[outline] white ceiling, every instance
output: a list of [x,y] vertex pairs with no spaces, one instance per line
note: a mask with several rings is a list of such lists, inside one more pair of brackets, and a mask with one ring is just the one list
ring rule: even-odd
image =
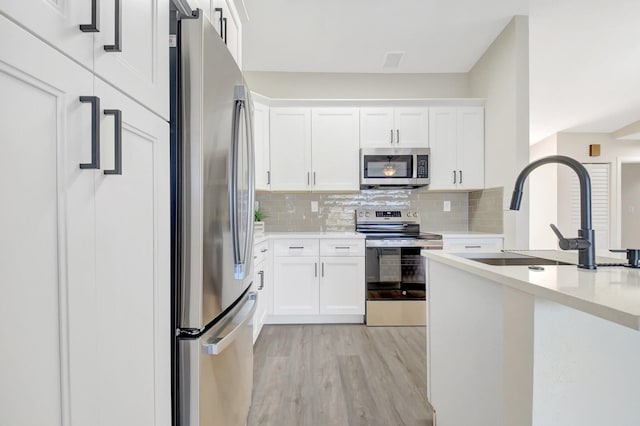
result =
[[[531,141],[535,142],[555,132],[564,131],[611,132],[640,119],[640,1],[635,0],[276,0],[243,0],[249,20],[243,26],[243,69],[255,71],[381,73],[463,73],[468,71],[514,15],[530,15],[530,112]],[[387,52],[405,52],[398,67],[391,69],[383,67]]]

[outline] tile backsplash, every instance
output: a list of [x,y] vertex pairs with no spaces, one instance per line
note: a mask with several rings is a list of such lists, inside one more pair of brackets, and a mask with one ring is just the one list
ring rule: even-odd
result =
[[[366,190],[349,193],[295,193],[273,192],[256,192],[256,200],[266,216],[265,227],[267,232],[295,231],[300,232],[339,232],[355,230],[355,209],[360,208],[404,208],[417,209],[421,216],[421,230],[426,231],[467,231],[469,224],[469,194],[462,192],[430,192],[419,189],[390,189],[386,190]],[[443,201],[451,201],[451,211],[443,212]],[[312,201],[318,202],[318,212],[312,212],[311,207]]]
[[472,231],[492,233],[503,233],[503,187],[493,188],[470,192],[468,200],[469,206],[469,230]]

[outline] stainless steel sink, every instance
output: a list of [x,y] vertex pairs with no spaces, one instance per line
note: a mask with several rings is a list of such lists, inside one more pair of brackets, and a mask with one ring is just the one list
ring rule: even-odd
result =
[[537,257],[508,252],[484,253],[474,253],[455,253],[455,255],[464,258],[474,261],[490,265],[498,266],[539,265],[572,265],[572,263],[564,262]]

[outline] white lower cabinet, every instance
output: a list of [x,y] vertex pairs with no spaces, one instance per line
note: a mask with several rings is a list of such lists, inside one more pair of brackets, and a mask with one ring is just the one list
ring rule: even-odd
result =
[[478,237],[470,235],[451,235],[453,236],[443,235],[443,250],[448,251],[497,251],[503,249],[503,236],[484,236]]
[[362,322],[364,313],[365,293],[364,266],[364,240],[336,239],[294,239],[274,241],[273,299],[274,307],[271,322],[336,322],[341,316],[350,315],[346,322]]
[[321,257],[320,297],[319,304],[319,314],[326,315],[357,314],[363,315],[365,308],[365,274],[364,257]]
[[267,240],[255,245],[254,250],[254,282],[251,290],[257,292],[257,305],[253,320],[253,342],[255,343],[261,331],[266,319],[268,312],[268,307],[271,294],[271,258],[269,254],[269,249]]

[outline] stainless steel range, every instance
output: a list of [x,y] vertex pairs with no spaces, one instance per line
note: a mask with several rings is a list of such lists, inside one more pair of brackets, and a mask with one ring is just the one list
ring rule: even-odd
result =
[[385,210],[357,209],[356,214],[356,231],[366,234],[366,251],[365,270],[367,294],[366,311],[366,324],[371,326],[412,325],[424,325],[426,321],[426,294],[424,261],[419,252],[424,249],[442,249],[442,235],[420,233],[420,220],[418,211],[401,209]]

